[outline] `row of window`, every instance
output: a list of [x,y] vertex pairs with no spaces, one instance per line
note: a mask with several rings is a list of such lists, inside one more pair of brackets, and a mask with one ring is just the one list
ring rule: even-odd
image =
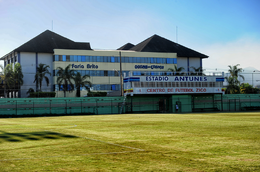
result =
[[[75,70],[75,72],[77,72],[81,73],[82,77],[83,75],[96,76],[119,76],[120,74],[120,72],[115,70],[83,70]],[[156,75],[160,76],[164,76],[175,75],[171,72],[162,72],[146,71],[133,71],[133,75],[136,76],[152,76]],[[124,72],[125,74],[125,76],[129,76],[129,72],[131,71],[122,71],[124,77]],[[58,70],[53,70],[53,76],[57,76],[57,74]]]
[[132,82],[132,86],[137,87],[223,87],[223,83],[221,82]]
[[[57,61],[76,62],[106,62],[119,63],[120,61],[120,57],[108,56],[88,56],[70,55],[54,55],[53,61]],[[161,58],[143,57],[121,57],[122,63],[142,63],[167,64],[177,64],[177,59],[175,58]]]
[[12,58],[7,60],[8,61],[4,61],[4,66],[7,66],[5,65],[17,62],[17,56],[16,56]]
[[[121,90],[120,87],[120,85],[118,84],[111,84],[113,85],[107,84],[93,84],[91,88],[89,89],[96,91],[104,90],[107,91],[117,91]],[[61,85],[59,88],[59,85],[53,85],[54,92],[55,91],[63,91],[63,87],[65,86]],[[86,88],[85,87],[81,87],[80,90],[83,91],[81,90],[86,90]],[[68,90],[72,90],[71,89],[70,85],[67,86]],[[75,86],[73,87],[75,88]],[[73,89],[75,90],[77,89]]]

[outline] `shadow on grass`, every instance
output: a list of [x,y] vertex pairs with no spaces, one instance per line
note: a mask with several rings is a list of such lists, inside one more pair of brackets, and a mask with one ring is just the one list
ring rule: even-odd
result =
[[19,133],[10,133],[3,131],[0,130],[0,143],[9,142],[22,142],[27,140],[28,141],[34,141],[46,139],[54,139],[71,138],[77,138],[77,136],[64,134],[60,133],[46,131],[38,132]]

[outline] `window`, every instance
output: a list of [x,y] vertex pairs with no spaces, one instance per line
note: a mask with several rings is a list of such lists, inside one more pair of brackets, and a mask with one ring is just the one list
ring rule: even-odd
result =
[[111,57],[111,62],[115,63],[113,62],[115,62],[115,58],[113,57]]
[[165,82],[166,87],[171,87],[171,82]]
[[157,64],[161,64],[161,58],[156,58],[156,62]]
[[74,62],[77,62],[77,56],[75,55],[72,57],[74,58]]
[[173,60],[173,64],[177,64],[177,58],[174,58]]
[[53,61],[59,61],[59,55],[55,55],[55,60]]
[[164,86],[163,82],[157,82],[157,86],[160,87],[164,87]]
[[108,73],[108,71],[104,71],[104,76],[109,76]]
[[97,62],[101,62],[101,57],[99,56],[97,56]]
[[70,56],[66,55],[66,61],[69,62],[70,60]]
[[136,59],[136,63],[141,63],[141,58],[140,57],[136,57],[137,61]]
[[162,58],[162,64],[166,64],[166,58]]
[[202,87],[207,87],[207,82],[202,82]]
[[71,55],[70,58],[70,62],[73,62],[74,60],[74,56]]
[[81,56],[82,60],[82,62],[86,62],[86,56]]
[[141,57],[140,60],[141,63],[145,63],[145,58]]
[[128,57],[129,61],[129,63],[133,63],[133,57]]
[[133,63],[137,63],[137,57],[132,57],[133,59]]

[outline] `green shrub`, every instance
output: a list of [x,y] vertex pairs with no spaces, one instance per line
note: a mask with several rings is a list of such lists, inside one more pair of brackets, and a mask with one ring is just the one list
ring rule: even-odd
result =
[[56,93],[57,92],[34,92],[30,93],[30,96],[28,97],[32,98],[47,97],[55,97]]
[[89,97],[102,97],[107,96],[107,92],[88,92],[87,95]]

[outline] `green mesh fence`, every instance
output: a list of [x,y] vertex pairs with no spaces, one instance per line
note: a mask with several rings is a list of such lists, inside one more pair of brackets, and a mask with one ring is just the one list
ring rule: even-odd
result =
[[34,115],[55,114],[59,115],[76,114],[116,114],[120,113],[121,105],[122,107],[123,97],[97,97],[93,98],[89,97],[87,98],[24,98],[0,99],[0,112],[1,116],[8,115],[20,115],[18,116],[27,115]]
[[103,97],[69,98],[17,98],[5,99],[7,98],[0,99],[0,117],[30,115],[28,116],[48,115],[53,114],[53,115],[88,114],[117,114],[121,113],[121,108],[123,113],[174,113],[176,112],[176,105],[177,103],[179,108],[178,112],[183,113],[213,111],[237,111],[260,110],[260,94],[248,94],[226,95],[216,95],[176,95],[154,96],[128,96],[125,103],[123,103],[124,99],[123,97]]

